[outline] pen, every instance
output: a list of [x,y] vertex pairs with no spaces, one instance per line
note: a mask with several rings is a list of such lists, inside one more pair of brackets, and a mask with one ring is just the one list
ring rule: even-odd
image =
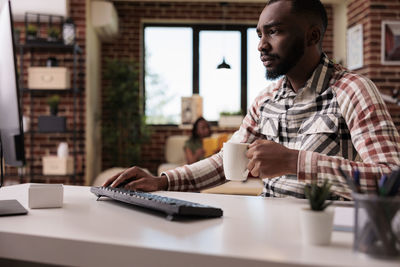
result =
[[397,192],[400,186],[400,169],[396,169],[398,170],[393,171],[387,179],[387,180],[384,184],[382,189],[383,189],[384,196],[394,196]]
[[388,194],[388,196],[395,196],[397,193],[400,187],[400,172],[398,171],[396,171],[396,176],[394,178],[393,186],[389,189]]
[[378,191],[379,189],[379,195],[381,196],[385,196],[386,194],[385,185],[387,181],[387,175],[383,175],[379,181],[379,185],[377,186],[379,186]]
[[382,188],[385,184],[387,180],[387,175],[384,174],[381,178],[379,182],[379,188]]
[[375,191],[376,195],[379,196],[381,195],[380,190],[380,185],[379,185],[381,180],[383,179],[381,179],[378,183],[377,179],[374,178],[373,181],[374,179]]
[[357,192],[361,192],[360,187],[360,170],[359,172],[358,168],[356,168],[353,174],[355,186],[356,186]]
[[342,169],[339,165],[338,169],[341,174],[345,179],[348,185],[351,189],[354,192],[359,193],[358,189],[357,188],[352,179],[350,179]]

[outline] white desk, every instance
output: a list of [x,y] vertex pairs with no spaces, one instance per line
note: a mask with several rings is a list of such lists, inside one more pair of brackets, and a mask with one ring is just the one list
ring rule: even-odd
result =
[[[76,266],[239,266],[375,266],[400,266],[400,261],[380,261],[352,251],[353,233],[333,232],[332,245],[325,247],[316,247],[302,245],[299,227],[298,210],[305,204],[292,200],[272,199],[257,197],[170,192],[159,192],[159,194],[220,207],[225,211],[223,218],[195,221],[175,222],[167,221],[164,217],[133,208],[122,203],[107,200],[97,201],[95,196],[91,194],[88,187],[64,186],[64,207],[59,209],[31,209],[26,216],[0,217],[0,257],[35,262]],[[0,188],[0,199],[17,199],[27,208],[27,184]]]

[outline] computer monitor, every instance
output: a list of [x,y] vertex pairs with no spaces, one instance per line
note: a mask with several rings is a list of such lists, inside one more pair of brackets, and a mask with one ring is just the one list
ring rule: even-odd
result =
[[6,164],[19,167],[23,166],[25,162],[24,149],[24,144],[21,111],[20,113],[19,93],[16,68],[16,61],[14,49],[13,34],[13,27],[10,2],[6,1],[1,8],[0,13],[0,97],[0,134],[4,160]]
[[[15,166],[19,167],[25,164],[23,131],[19,100],[19,92],[17,79],[16,62],[13,35],[13,26],[11,9],[11,5],[10,1],[0,2],[0,90],[0,146],[4,160],[7,165]],[[17,200],[0,200],[0,216],[11,215],[26,214],[27,212]],[[0,186],[2,186],[3,176],[3,159],[0,158],[1,164],[1,180]]]

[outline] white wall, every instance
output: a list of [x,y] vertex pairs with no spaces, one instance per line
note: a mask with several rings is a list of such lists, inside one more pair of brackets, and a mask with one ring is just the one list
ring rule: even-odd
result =
[[[69,0],[11,0],[12,5],[13,19],[16,21],[24,21],[24,14],[27,12],[46,14],[59,15],[64,17],[68,17],[69,13]],[[3,2],[7,0],[0,0]]]
[[91,17],[91,0],[86,0],[86,82],[86,93],[85,104],[86,108],[85,121],[85,156],[86,160],[85,177],[85,185],[91,185],[94,180],[101,170],[101,156],[102,152],[101,139],[101,126],[100,122],[101,114],[101,43],[93,27]]
[[347,19],[347,2],[345,1],[339,4],[333,4],[333,15],[334,19],[333,30],[333,57],[337,63],[342,63],[342,65],[347,66],[346,45],[346,40],[347,24],[348,26]]

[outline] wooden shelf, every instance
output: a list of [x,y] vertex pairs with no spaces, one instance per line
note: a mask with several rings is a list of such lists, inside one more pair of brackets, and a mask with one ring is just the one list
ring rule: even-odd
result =
[[23,88],[20,90],[24,93],[62,93],[60,94],[72,93],[73,91],[73,89],[72,88],[66,89],[35,89]]
[[22,43],[16,44],[16,48],[21,49],[21,48],[25,50],[27,49],[48,50],[46,49],[65,50],[63,51],[71,50],[71,51],[75,50],[79,53],[82,53],[82,49],[76,44],[72,45],[67,45],[60,43],[45,42],[42,42],[38,43],[28,43],[20,44]]
[[50,134],[54,134],[52,135],[58,134],[62,135],[67,134],[73,134],[74,132],[78,134],[82,134],[84,132],[82,131],[76,131],[68,130],[64,132],[48,132],[32,131],[31,130],[23,133],[27,135],[30,134],[44,134],[42,135]]

